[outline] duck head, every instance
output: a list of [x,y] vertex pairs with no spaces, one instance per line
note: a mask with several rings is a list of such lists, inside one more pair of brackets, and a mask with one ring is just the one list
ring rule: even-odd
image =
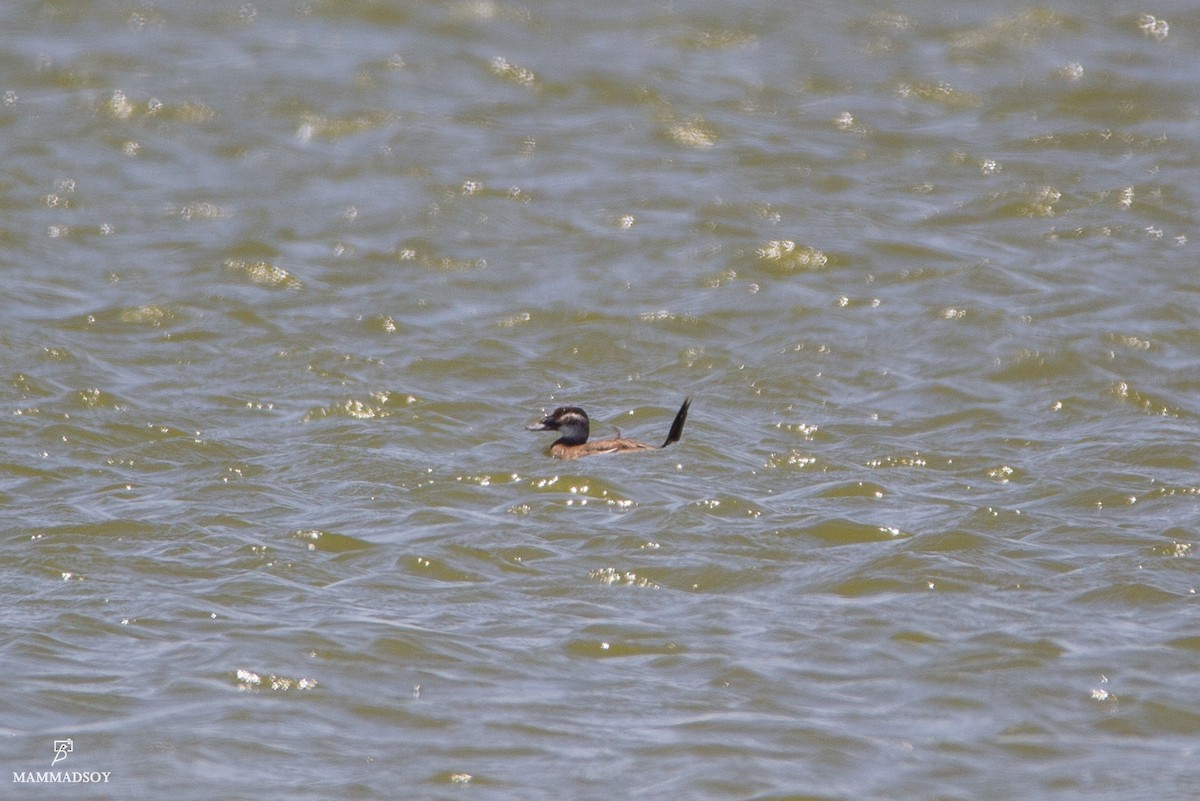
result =
[[589,418],[585,411],[578,407],[569,406],[558,408],[535,424],[527,426],[527,430],[535,431],[546,430],[560,431],[560,438],[558,442],[567,445],[574,445],[581,444],[587,441],[589,434]]

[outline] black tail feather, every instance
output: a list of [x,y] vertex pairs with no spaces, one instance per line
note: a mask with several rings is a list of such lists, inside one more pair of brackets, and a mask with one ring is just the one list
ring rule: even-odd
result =
[[690,403],[690,398],[686,398],[676,416],[673,422],[668,435],[665,441],[661,447],[665,448],[671,444],[677,442],[681,439],[682,431],[686,421]]

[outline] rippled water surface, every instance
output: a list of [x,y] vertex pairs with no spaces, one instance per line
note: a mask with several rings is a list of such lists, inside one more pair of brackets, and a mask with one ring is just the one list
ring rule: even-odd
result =
[[[1200,628],[1196,544],[1200,536],[1200,14],[1192,3],[804,3],[213,2],[8,2],[0,13],[0,536],[2,797],[148,799],[1194,799],[1200,782]],[[559,404],[587,408],[594,428],[660,442],[685,396],[693,402],[683,441],[664,451],[559,463],[544,453],[553,437],[523,428]],[[16,781],[51,769],[56,739],[72,741],[53,771],[108,772],[106,784],[61,788]]]

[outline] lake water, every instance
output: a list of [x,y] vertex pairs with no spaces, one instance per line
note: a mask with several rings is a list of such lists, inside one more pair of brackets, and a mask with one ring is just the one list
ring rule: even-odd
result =
[[[880,799],[1195,799],[1200,778],[1200,57],[1200,11],[1193,2],[763,2],[241,2],[24,0],[0,9],[0,537],[0,781],[3,798],[226,799]],[[693,402],[682,442],[663,451],[559,463],[525,426],[560,404],[587,408],[594,428],[660,442],[685,396]],[[102,779],[62,788],[41,772]]]

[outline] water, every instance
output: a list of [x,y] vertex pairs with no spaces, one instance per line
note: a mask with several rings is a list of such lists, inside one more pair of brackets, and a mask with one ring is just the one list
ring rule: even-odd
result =
[[[1191,799],[1200,780],[1196,539],[1200,519],[1196,224],[1200,185],[1199,14],[1187,3],[804,4],[340,3],[164,3],[10,3],[0,14],[0,268],[3,666],[0,718],[4,797],[188,798]],[[685,395],[694,401],[683,441],[664,452],[560,463],[545,457],[550,437],[522,430],[550,407],[573,402],[591,412],[595,428],[660,441]],[[53,771],[107,772],[109,781],[66,789],[14,782],[15,774],[48,770],[59,739],[73,743]]]

